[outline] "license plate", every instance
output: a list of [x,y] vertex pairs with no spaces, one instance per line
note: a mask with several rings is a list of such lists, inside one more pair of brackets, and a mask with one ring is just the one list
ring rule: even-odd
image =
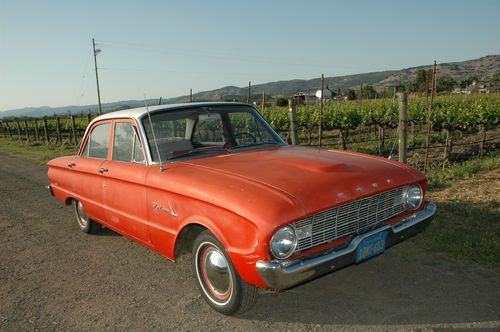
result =
[[378,233],[363,240],[358,246],[356,254],[356,263],[359,263],[374,256],[378,255],[384,252],[386,245],[387,233],[386,231]]

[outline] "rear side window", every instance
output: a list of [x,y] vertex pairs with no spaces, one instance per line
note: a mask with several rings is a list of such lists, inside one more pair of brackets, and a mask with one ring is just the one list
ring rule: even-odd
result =
[[144,157],[140,143],[135,130],[131,123],[124,122],[118,122],[115,126],[114,136],[113,155],[113,160],[128,162],[145,163]]
[[96,158],[106,159],[108,155],[109,140],[110,130],[110,123],[104,123],[106,124],[99,125],[94,128],[86,145],[82,155],[85,156]]

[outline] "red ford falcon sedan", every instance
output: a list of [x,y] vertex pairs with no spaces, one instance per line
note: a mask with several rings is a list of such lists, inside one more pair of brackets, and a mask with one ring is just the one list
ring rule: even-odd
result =
[[78,155],[57,158],[48,163],[49,191],[65,205],[73,204],[78,227],[85,233],[96,233],[104,226],[163,255],[173,261],[185,252],[191,252],[194,277],[202,295],[210,306],[225,315],[246,311],[256,302],[259,288],[281,290],[290,288],[327,273],[381,254],[385,249],[421,231],[434,214],[436,207],[431,203],[425,203],[426,179],[422,173],[395,161],[357,153],[287,145],[252,106],[238,103],[192,103],[127,110],[109,113],[96,118],[88,126]]

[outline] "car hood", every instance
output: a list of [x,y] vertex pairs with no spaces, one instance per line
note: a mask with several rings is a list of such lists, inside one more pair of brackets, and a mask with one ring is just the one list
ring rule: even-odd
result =
[[403,164],[377,157],[350,152],[291,146],[274,147],[235,152],[211,157],[186,160],[179,163],[207,171],[207,176],[216,177],[231,177],[232,186],[243,190],[250,185],[258,186],[269,192],[275,192],[279,197],[287,196],[289,200],[300,206],[304,215],[312,214],[327,208],[381,192],[397,187],[424,180],[424,176],[419,172]]

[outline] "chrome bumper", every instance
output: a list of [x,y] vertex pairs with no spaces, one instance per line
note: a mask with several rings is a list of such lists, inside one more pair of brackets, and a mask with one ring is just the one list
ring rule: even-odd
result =
[[52,188],[50,184],[46,185],[45,187],[49,192],[53,197],[54,195]]
[[426,225],[430,221],[436,210],[436,205],[433,203],[428,203],[423,210],[403,219],[394,225],[385,225],[367,233],[354,237],[347,247],[334,251],[328,250],[321,254],[313,257],[306,257],[292,261],[284,261],[286,262],[274,261],[268,262],[259,260],[256,264],[256,268],[265,283],[272,289],[278,290],[287,289],[309,280],[330,272],[355,263],[357,247],[364,239],[383,231],[388,231],[386,246],[387,248],[399,242],[420,232]]

